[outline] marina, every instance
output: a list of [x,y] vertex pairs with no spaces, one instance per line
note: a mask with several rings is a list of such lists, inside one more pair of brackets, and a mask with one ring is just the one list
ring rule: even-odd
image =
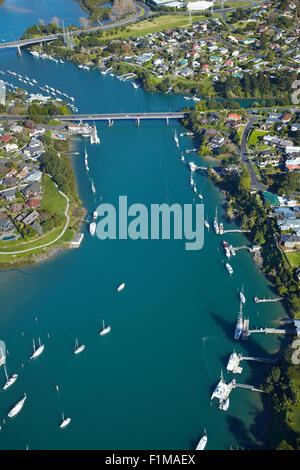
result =
[[[164,240],[161,244],[154,240],[101,241],[89,235],[89,224],[81,228],[80,249],[59,254],[47,263],[6,272],[2,277],[2,302],[1,331],[10,351],[8,371],[20,375],[17,381],[3,396],[0,412],[3,419],[14,403],[18,403],[25,390],[29,398],[20,414],[1,430],[0,448],[61,449],[132,448],[133,442],[136,449],[190,449],[192,440],[194,449],[203,437],[203,426],[208,428],[207,449],[228,449],[230,445],[260,448],[265,443],[263,432],[255,426],[255,418],[261,414],[261,402],[249,393],[244,401],[238,393],[230,395],[230,404],[223,403],[222,413],[209,405],[211,374],[223,367],[222,358],[228,355],[236,343],[233,334],[239,303],[238,293],[243,281],[247,295],[247,314],[252,318],[256,313],[255,302],[248,302],[258,292],[270,298],[271,290],[245,250],[230,261],[235,275],[230,277],[220,262],[223,256],[218,237],[208,227],[213,224],[216,207],[219,219],[225,222],[222,195],[205,176],[196,170],[193,179],[205,202],[205,218],[208,224],[203,249],[193,253],[185,252],[181,242]],[[45,84],[74,98],[79,111],[77,118],[99,112],[105,116],[94,120],[102,146],[89,144],[90,135],[75,142],[80,157],[73,160],[80,199],[87,211],[86,219],[91,223],[101,194],[106,202],[114,203],[118,194],[127,194],[131,200],[145,203],[177,201],[182,204],[190,204],[195,195],[187,180],[187,174],[174,140],[174,130],[180,138],[181,154],[191,147],[191,141],[178,122],[178,113],[186,104],[183,96],[147,93],[141,88],[92,70],[86,72],[65,60],[63,64],[36,58],[24,50],[21,61],[12,50],[1,51],[5,70],[12,70],[37,81],[45,89]],[[258,335],[246,357],[263,357],[262,349],[270,353],[278,348],[277,335]],[[34,361],[28,361],[32,339],[40,336],[45,346],[44,354]],[[270,325],[275,316],[284,316],[279,302],[267,305],[262,322]],[[242,246],[247,244],[243,232],[226,235],[229,250],[232,243]],[[74,357],[74,343],[76,337],[87,346],[84,352]],[[228,418],[240,420],[245,429],[243,436],[230,425]],[[71,425],[60,433],[59,427],[66,420],[61,411],[72,417]],[[105,322],[113,324],[112,334],[104,335],[97,334],[109,328]],[[207,164],[197,155],[192,156],[197,167]],[[84,162],[85,142],[88,154],[89,178]],[[117,289],[123,278],[127,288],[118,296]],[[261,383],[264,373],[257,370],[254,383]],[[152,114],[154,110],[173,110],[170,115]],[[252,376],[245,360],[245,383]],[[139,109],[148,114],[149,120],[137,115]],[[142,423],[148,435],[137,431]],[[133,124],[138,118],[142,124],[138,129]],[[167,119],[175,119],[169,127],[164,124]],[[188,169],[191,155],[187,153],[185,157]],[[91,191],[91,176],[97,193]],[[40,11],[36,20],[47,17]],[[98,94],[90,93],[90,89],[99,90]],[[29,89],[35,90],[32,85],[23,84]],[[224,228],[236,230],[233,224]],[[121,111],[121,104],[130,114]],[[21,83],[13,77],[15,86]],[[116,119],[118,125],[109,125]],[[35,318],[38,305],[38,322]]]

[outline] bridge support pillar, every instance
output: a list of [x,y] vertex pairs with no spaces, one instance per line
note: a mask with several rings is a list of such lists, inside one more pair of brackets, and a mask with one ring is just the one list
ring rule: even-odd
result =
[[17,46],[17,55],[19,56],[23,55],[22,54],[20,47],[21,46]]

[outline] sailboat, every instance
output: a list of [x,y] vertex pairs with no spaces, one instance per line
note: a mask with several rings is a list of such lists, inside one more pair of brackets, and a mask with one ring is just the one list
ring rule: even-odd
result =
[[208,221],[206,220],[204,220],[204,224],[207,229],[209,230],[210,226]]
[[246,301],[244,293],[244,288],[242,283],[242,290],[240,292],[240,299],[243,304],[245,304]]
[[33,352],[31,356],[30,355],[30,359],[33,359],[41,355],[44,350],[44,345],[41,345],[40,338],[39,339],[39,346],[36,350],[34,338],[33,341]]
[[111,326],[109,326],[105,327],[105,324],[103,319],[103,327],[101,331],[100,330],[99,335],[103,336],[104,335],[108,334],[111,330]]
[[238,317],[238,319],[235,330],[235,339],[238,340],[241,336],[243,329],[243,322],[242,305],[242,301],[240,304],[240,311]]
[[74,352],[74,354],[78,354],[84,350],[85,349],[85,345],[83,344],[79,346],[78,341],[78,340],[76,337]]
[[22,409],[25,402],[27,398],[26,393],[24,393],[24,397],[9,411],[8,416],[9,417],[11,418],[17,415],[21,410]]
[[217,219],[217,209],[216,207],[216,212],[214,222],[214,229],[217,235],[218,233],[219,235],[219,227]]
[[205,432],[204,436],[201,438],[196,448],[196,450],[204,450],[207,443],[207,439],[206,432]]
[[71,418],[67,418],[65,419],[64,417],[64,413],[62,413],[62,421],[59,427],[61,428],[59,429],[62,429],[66,427],[71,421]]
[[174,140],[177,148],[179,148],[179,142],[176,130],[175,128],[174,136]]
[[125,285],[125,283],[122,283],[122,285],[121,283],[117,289],[118,293],[119,292],[124,289]]
[[96,191],[95,186],[93,181],[92,179],[91,189],[94,194],[95,194]]
[[8,376],[5,364],[4,367],[4,369],[6,378],[6,382],[4,386],[3,385],[3,390],[6,390],[8,388],[17,380],[18,376],[17,374],[12,374],[9,378]]
[[85,167],[87,171],[89,171],[88,162],[88,155],[85,147],[85,161],[84,159],[85,163]]

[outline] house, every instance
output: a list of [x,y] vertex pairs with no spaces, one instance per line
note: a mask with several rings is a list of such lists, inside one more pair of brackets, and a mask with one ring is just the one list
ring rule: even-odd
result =
[[20,212],[22,209],[22,204],[18,202],[15,202],[11,204],[9,208],[12,212]]
[[26,168],[28,167],[24,167],[17,175],[16,177],[21,180],[22,179],[27,176],[27,175],[29,172],[30,171]]
[[9,187],[14,186],[18,183],[15,177],[7,177],[9,178],[5,178],[2,182],[3,185],[8,188]]
[[39,212],[38,212],[35,210],[33,210],[22,219],[22,223],[26,225],[30,225],[32,223],[36,220],[37,220],[39,216]]
[[300,236],[294,235],[282,235],[281,238],[281,243],[284,247],[289,248],[293,248],[296,246],[300,246]]
[[10,202],[13,202],[15,200],[16,194],[16,189],[14,188],[2,192],[1,194],[4,198],[6,200]]
[[35,182],[28,185],[23,189],[23,193],[26,198],[34,197],[38,197],[42,195],[42,185],[39,183]]
[[31,198],[25,203],[24,208],[35,208],[39,206],[41,201],[39,199]]
[[12,138],[12,136],[10,135],[2,135],[4,136],[0,136],[0,142],[9,142]]
[[300,123],[295,123],[291,125],[291,131],[294,132],[300,131]]
[[277,224],[279,228],[283,231],[289,230],[298,231],[300,230],[300,219],[291,219],[283,218],[285,219],[277,220]]
[[242,119],[242,116],[237,114],[238,113],[228,113],[227,120],[229,120],[238,121]]
[[24,178],[23,182],[29,183],[30,182],[40,182],[42,178],[42,172],[39,170],[35,170],[31,172]]
[[271,192],[266,191],[262,193],[262,194],[265,200],[269,202],[271,206],[279,206],[280,204],[279,200],[276,194],[271,193]]
[[288,170],[288,171],[292,171],[299,170],[300,168],[300,157],[296,157],[298,158],[288,159],[286,160],[285,165]]
[[18,145],[14,143],[11,144],[9,143],[5,145],[4,148],[5,149],[7,153],[13,151],[17,150],[18,149]]
[[0,230],[3,232],[8,232],[14,229],[15,228],[13,224],[10,219],[0,219]]
[[284,113],[284,115],[282,117],[282,122],[286,123],[290,121],[292,117],[292,114],[288,113]]

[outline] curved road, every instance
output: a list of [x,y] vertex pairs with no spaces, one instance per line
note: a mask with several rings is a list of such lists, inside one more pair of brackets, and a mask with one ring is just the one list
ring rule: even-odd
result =
[[13,251],[5,252],[0,252],[0,255],[7,255],[18,254],[31,251],[34,250],[40,249],[51,245],[57,241],[63,236],[67,229],[69,225],[70,219],[68,213],[70,202],[68,197],[62,192],[58,189],[57,184],[56,186],[59,192],[67,201],[66,209],[65,210],[66,222],[62,231],[58,237],[51,241],[42,245],[22,250],[11,252]]

